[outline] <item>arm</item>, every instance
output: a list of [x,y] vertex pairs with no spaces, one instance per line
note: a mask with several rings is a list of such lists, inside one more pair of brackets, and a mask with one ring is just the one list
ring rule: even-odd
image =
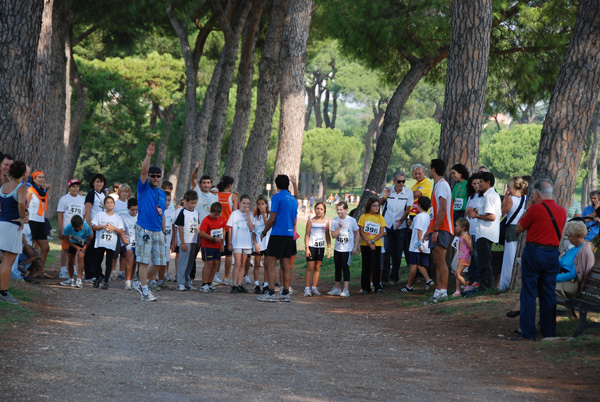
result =
[[331,256],[331,245],[330,228],[330,224],[329,220],[327,220],[326,227],[326,231],[325,235],[327,247],[327,258],[330,258]]
[[352,254],[356,255],[359,251],[359,240],[360,242],[359,234],[359,230],[355,230],[354,233],[354,248]]
[[310,231],[311,233],[312,224],[310,219],[307,220],[305,235],[304,241],[305,245],[305,253],[307,257],[310,257],[311,255],[309,247]]
[[511,197],[509,193],[507,192],[505,195],[503,200],[502,203],[501,212],[502,210],[502,216],[505,216],[510,209],[513,205],[513,202]]
[[28,193],[26,188],[24,187],[26,186],[21,186],[17,191],[18,204],[19,216],[20,217],[18,220],[20,223],[20,229],[22,229],[24,224],[23,221],[27,207],[26,200],[29,196],[32,193]]
[[252,232],[254,229],[254,224],[253,224],[250,210],[249,209],[246,213],[247,220],[248,224],[249,231]]
[[361,238],[368,244],[370,244],[370,239],[369,239],[364,231],[364,226],[360,226],[359,224],[359,230],[360,238]]
[[472,239],[471,238],[468,234],[465,238],[465,243],[466,243],[468,248],[471,253],[473,253]]
[[271,229],[275,222],[276,217],[277,213],[271,212],[271,213],[268,220],[267,220],[265,224],[265,228],[262,234],[261,235],[261,239],[265,237],[266,233]]
[[197,176],[198,170],[202,162],[200,159],[196,164],[193,171],[192,170],[191,179],[191,184],[193,190],[197,185]]
[[178,227],[179,235],[181,240],[181,244],[180,247],[182,251],[187,251],[187,247],[185,242],[184,239],[184,229],[183,225],[179,226]]
[[231,200],[232,198],[232,212],[238,209],[238,196],[236,194],[232,193]]
[[[420,229],[417,230],[418,234],[418,238],[417,238],[419,242],[422,242],[423,240],[423,231]],[[423,248],[422,245],[418,247],[418,251],[422,253],[423,252]]]
[[228,230],[227,229],[228,247],[228,251],[232,251],[232,229],[230,226]]
[[387,203],[387,198],[388,198],[391,191],[389,187],[386,187],[383,192],[382,195],[383,196],[379,199],[380,205],[383,205],[386,201]]
[[155,152],[155,143],[151,142],[147,149],[147,152],[142,164],[140,178],[141,182],[144,183],[147,181],[148,177],[148,172],[150,165],[151,159]]
[[91,221],[91,214],[92,204],[88,202],[86,202],[85,205],[85,209],[84,218],[86,222],[90,227],[92,226]]
[[58,229],[59,239],[63,240],[63,226],[64,212],[58,212]]
[[407,220],[411,207],[412,206],[408,205],[407,206],[403,215],[400,220],[397,221],[398,225],[397,223],[396,229],[397,229],[401,226],[403,222]]

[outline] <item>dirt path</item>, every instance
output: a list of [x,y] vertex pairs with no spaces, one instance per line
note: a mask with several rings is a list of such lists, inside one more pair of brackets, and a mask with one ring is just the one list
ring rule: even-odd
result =
[[46,281],[39,289],[39,299],[31,306],[39,312],[32,322],[19,324],[0,335],[0,400],[127,400],[131,401],[252,400],[270,399],[300,401],[357,400],[584,400],[598,394],[597,376],[599,372],[597,363],[586,369],[561,366],[547,356],[548,350],[537,343],[509,342],[505,338],[516,322],[474,309],[471,315],[446,316],[440,306],[416,307],[390,293],[345,299],[326,296],[308,299],[296,295],[291,303],[262,303],[252,294],[229,294],[224,286],[219,293],[160,291],[158,303],[142,303],[136,291],[122,291],[122,281],[115,281],[109,290],[60,288],[55,281]]

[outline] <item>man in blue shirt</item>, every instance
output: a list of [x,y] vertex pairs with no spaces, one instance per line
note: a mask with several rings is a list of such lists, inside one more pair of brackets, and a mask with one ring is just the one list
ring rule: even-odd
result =
[[[166,208],[166,194],[160,187],[162,174],[161,169],[154,166],[150,168],[150,161],[155,151],[155,146],[154,142],[147,147],[147,153],[142,165],[140,178],[137,185],[138,215],[136,227],[136,260],[139,264],[139,281],[134,282],[131,286],[140,292],[142,301],[157,301],[147,286],[147,277],[154,278],[158,270],[166,264],[167,260],[165,244],[165,237],[163,232],[164,218],[164,212]],[[151,262],[153,267],[148,269]]]
[[[591,205],[585,207],[582,213],[584,217],[591,215],[600,205],[600,192],[596,190],[590,192],[590,197]],[[595,220],[585,221],[588,228],[588,233],[584,240],[591,242],[594,237],[600,232],[600,228]]]
[[[291,256],[296,255],[296,244],[294,238],[294,228],[296,223],[297,213],[297,199],[288,191],[290,180],[287,175],[278,175],[274,180],[279,192],[272,197],[271,202],[270,216],[261,235],[261,240],[264,238],[266,233],[271,229],[271,233],[268,245],[266,261],[268,274],[268,281],[275,284],[276,278],[275,265],[279,258],[281,268],[283,275],[283,289],[281,293],[281,301],[290,302],[291,298],[289,293],[291,272],[289,261]],[[267,301],[275,301],[274,288],[269,290],[258,300]],[[295,177],[291,177],[291,181],[295,184]]]

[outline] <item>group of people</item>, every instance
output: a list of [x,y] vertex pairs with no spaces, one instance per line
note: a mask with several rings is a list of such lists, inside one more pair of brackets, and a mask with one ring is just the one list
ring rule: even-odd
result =
[[[325,254],[329,259],[334,240],[335,283],[328,294],[349,297],[351,255],[362,254],[361,294],[382,293],[384,282],[398,283],[402,257],[406,259],[409,270],[408,282],[398,291],[413,292],[416,275],[424,276],[426,290],[436,288],[426,304],[448,299],[449,266],[455,273],[456,284],[455,297],[471,295],[493,288],[503,290],[510,287],[519,234],[527,230],[527,242],[522,259],[522,285],[520,309],[521,339],[535,339],[535,300],[539,295],[542,336],[555,336],[555,290],[557,282],[582,281],[593,263],[591,248],[587,243],[598,231],[600,194],[594,191],[590,195],[592,204],[582,212],[591,219],[589,223],[571,222],[563,232],[568,213],[552,200],[552,183],[545,179],[536,180],[528,200],[529,177],[514,177],[508,180],[502,198],[495,189],[495,176],[484,167],[472,174],[460,163],[448,170],[454,187],[445,179],[447,167],[443,160],[433,159],[428,168],[419,164],[412,166],[411,177],[416,181],[410,190],[406,185],[407,173],[399,172],[394,175],[393,184],[368,199],[364,210],[350,216],[348,201],[332,198],[328,207],[335,205],[337,217],[331,220],[326,217],[326,203],[311,199],[304,241],[307,260],[304,297],[321,296],[318,286],[321,266]],[[231,293],[249,293],[243,283],[251,283],[248,270],[254,265],[254,290],[262,301],[291,301],[290,274],[296,256],[298,193],[295,177],[276,176],[277,193],[269,200],[261,195],[253,205],[249,195],[233,193],[233,178],[224,176],[215,189],[209,176],[198,177],[199,161],[192,174],[191,186],[177,207],[172,200],[172,184],[163,180],[160,168],[149,165],[155,149],[152,143],[147,150],[137,185],[137,199],[127,184],[116,186],[112,195],[105,192],[106,178],[100,174],[93,175],[87,196],[80,195],[80,182],[74,178],[67,183],[67,192],[58,203],[58,231],[62,243],[60,285],[82,288],[85,279],[91,281],[95,288],[109,289],[111,276],[119,258],[125,289],[136,289],[144,301],[156,301],[152,290],[167,286],[169,253],[176,252],[176,291],[195,290],[196,258],[200,252],[203,263],[200,292],[215,292],[215,284],[228,283]],[[0,248],[2,255],[0,270],[0,301],[17,302],[8,291],[8,283],[15,264],[27,282],[35,282],[35,276],[46,277],[45,264],[49,249],[47,213],[49,190],[42,170],[30,172],[25,163],[2,154],[2,186],[0,190]],[[565,235],[572,247],[559,261],[557,248]],[[569,207],[570,216],[582,216],[573,201]],[[223,280],[218,277],[223,256],[225,260]],[[281,282],[281,292],[275,295],[276,282]],[[280,275],[276,275],[276,260],[280,260]],[[262,284],[259,268],[265,264]]]

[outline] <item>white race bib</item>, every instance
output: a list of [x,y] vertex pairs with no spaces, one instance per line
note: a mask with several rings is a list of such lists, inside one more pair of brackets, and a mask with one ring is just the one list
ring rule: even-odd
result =
[[458,239],[458,237],[454,237],[452,243],[452,247],[458,250],[459,237]]
[[380,230],[380,224],[370,221],[366,221],[365,223],[364,230],[365,234],[370,235],[376,236],[379,234]]
[[74,215],[78,215],[82,217],[83,217],[83,209],[82,205],[78,204],[73,204],[69,206],[68,209],[69,214]]
[[336,240],[338,242],[342,244],[345,244],[349,242],[349,232],[348,228],[342,228]]
[[464,199],[463,198],[459,198],[454,200],[453,209],[456,210],[462,210],[463,208],[464,203]]
[[312,247],[319,248],[324,248],[325,246],[325,238],[321,237],[318,237],[314,239],[314,241]]
[[216,239],[223,239],[223,229],[221,228],[219,229],[212,229],[210,235]]

